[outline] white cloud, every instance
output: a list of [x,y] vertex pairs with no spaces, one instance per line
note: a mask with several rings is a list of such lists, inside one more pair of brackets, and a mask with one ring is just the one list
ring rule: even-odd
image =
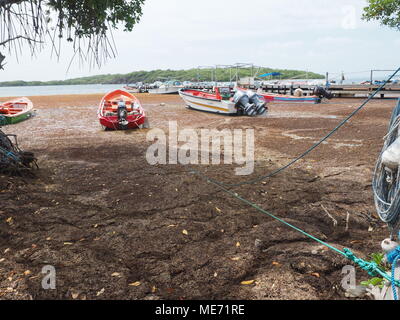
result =
[[[189,68],[201,65],[230,64],[237,62],[253,62],[259,65],[282,68],[308,69],[322,73],[329,70],[363,70],[381,65],[382,61],[388,66],[397,64],[397,55],[400,38],[400,33],[382,27],[375,23],[362,22],[360,16],[366,0],[282,0],[278,1],[254,0],[201,0],[146,0],[142,22],[137,25],[132,33],[115,32],[114,36],[118,47],[118,58],[109,61],[101,70],[91,70],[74,65],[67,75],[66,70],[72,53],[70,48],[64,44],[62,57],[59,63],[54,59],[49,60],[50,53],[49,46],[37,59],[31,60],[29,53],[22,56],[18,65],[13,57],[7,57],[8,63],[5,71],[0,71],[0,81],[20,79],[32,80],[40,79],[44,80],[59,79],[103,73],[124,73],[136,70],[146,70],[162,68]],[[356,14],[356,22],[354,28],[343,28],[343,22],[353,7]],[[384,57],[384,61],[380,58],[377,52]]]

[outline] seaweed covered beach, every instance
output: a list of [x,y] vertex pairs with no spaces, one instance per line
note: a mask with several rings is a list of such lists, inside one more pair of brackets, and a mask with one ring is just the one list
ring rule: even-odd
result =
[[[7,133],[17,134],[21,148],[34,152],[40,167],[33,177],[0,176],[0,299],[302,299],[345,299],[344,293],[340,285],[342,269],[349,261],[240,202],[195,175],[188,174],[186,167],[181,165],[150,165],[146,160],[146,151],[151,143],[146,138],[149,129],[126,131],[105,132],[99,127],[96,112],[101,95],[32,96],[38,115],[28,121],[2,128]],[[245,185],[235,189],[239,194],[293,224],[339,248],[350,247],[361,257],[380,250],[379,244],[387,235],[386,227],[376,216],[371,187],[372,171],[382,146],[394,100],[375,100],[329,140],[304,159],[281,174],[253,185]],[[361,103],[359,99],[337,99],[317,105],[301,105],[271,104],[268,116],[263,118],[227,117],[187,110],[179,96],[155,96],[137,94],[149,115],[151,127],[168,131],[168,120],[175,119],[179,128],[210,129],[242,129],[251,128],[255,130],[255,172],[247,177],[234,176],[234,165],[197,165],[197,169],[216,179],[228,182],[243,181],[269,172],[286,163],[311,146]],[[57,290],[42,290],[42,267],[51,264],[57,271]],[[364,280],[368,275],[359,270],[358,281]]]

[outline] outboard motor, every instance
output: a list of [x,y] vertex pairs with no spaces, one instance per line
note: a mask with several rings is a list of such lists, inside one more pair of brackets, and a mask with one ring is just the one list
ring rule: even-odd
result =
[[236,108],[243,110],[244,114],[251,116],[253,116],[257,114],[256,106],[252,103],[250,103],[250,99],[246,93],[240,90],[238,90],[235,94],[233,98]]
[[333,94],[325,89],[319,86],[318,86],[314,89],[313,94],[321,98],[325,98],[329,99],[329,100],[333,98]]
[[249,101],[255,105],[255,108],[258,115],[262,115],[266,113],[268,109],[268,108],[266,105],[266,101],[255,92],[250,90],[248,91],[247,92],[247,96],[249,97]]
[[120,101],[118,105],[118,109],[117,112],[119,125],[121,129],[127,129],[129,122],[127,121],[128,113],[126,105],[124,101]]

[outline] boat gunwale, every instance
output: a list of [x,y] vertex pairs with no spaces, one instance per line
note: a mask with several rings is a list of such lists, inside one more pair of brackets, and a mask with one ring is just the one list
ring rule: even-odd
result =
[[113,95],[112,94],[118,95],[119,94],[131,99],[133,101],[137,102],[139,105],[140,113],[140,117],[137,117],[139,121],[142,117],[146,117],[146,113],[140,101],[137,97],[130,93],[124,90],[118,89],[108,93],[103,96],[100,102],[98,110],[98,117],[101,118],[111,118],[108,116],[104,115],[104,104],[107,99],[108,101],[108,97]]
[[[197,97],[199,96],[192,95],[185,93],[185,90],[180,90],[179,93],[186,96],[191,97],[192,97],[204,100],[214,101],[221,102],[226,100],[218,99],[214,99],[202,97]],[[189,90],[194,91],[202,92],[203,91],[189,89]]]
[[20,102],[24,103],[27,105],[26,108],[19,112],[14,114],[0,114],[3,116],[7,118],[15,118],[26,114],[32,111],[33,109],[33,104],[31,100],[26,97],[21,97],[23,98],[17,98],[13,100],[7,101],[1,104],[0,105],[9,104],[7,103],[14,104]]

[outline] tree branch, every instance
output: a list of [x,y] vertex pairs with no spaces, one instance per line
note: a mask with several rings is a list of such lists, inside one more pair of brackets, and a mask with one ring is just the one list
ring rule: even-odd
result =
[[4,62],[5,56],[0,53],[0,70],[4,69],[3,66],[4,68],[3,60]]
[[17,4],[22,2],[24,0],[0,0],[0,7],[3,7],[7,5]]
[[21,35],[19,36],[15,36],[17,37],[10,38],[2,42],[0,42],[0,46],[3,46],[9,42],[14,41],[20,39],[21,39],[34,42],[37,43],[43,43],[43,41],[39,41],[25,36],[21,36]]

